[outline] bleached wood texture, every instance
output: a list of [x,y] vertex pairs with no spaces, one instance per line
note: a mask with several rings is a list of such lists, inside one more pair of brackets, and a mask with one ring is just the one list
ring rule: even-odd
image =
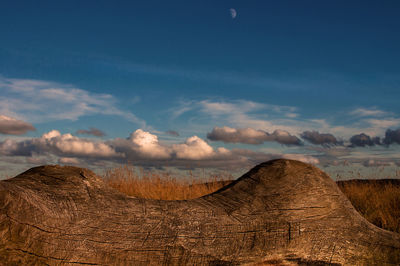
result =
[[331,179],[316,167],[293,160],[274,160],[259,165],[231,184],[214,193],[197,199],[184,201],[165,201],[134,198],[123,195],[106,186],[99,177],[89,170],[73,167],[45,166],[33,168],[9,180],[0,181],[0,262],[7,265],[60,264],[119,265],[220,265],[293,263],[317,265],[330,264],[362,265],[367,264],[400,264],[400,235],[380,229],[368,222],[359,215]]

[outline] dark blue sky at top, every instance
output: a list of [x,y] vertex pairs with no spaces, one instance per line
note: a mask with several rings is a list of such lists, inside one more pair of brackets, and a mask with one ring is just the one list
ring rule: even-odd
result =
[[[396,1],[65,1],[3,1],[0,10],[0,75],[12,78],[30,78],[70,84],[91,92],[112,94],[118,98],[124,106],[147,120],[155,119],[154,112],[164,110],[180,99],[203,99],[207,98],[242,99],[280,105],[289,105],[301,108],[305,116],[317,113],[327,115],[342,108],[347,109],[360,106],[375,107],[398,113],[400,109],[398,104],[400,76],[400,18],[400,2]],[[234,20],[230,17],[229,8],[235,8],[239,14]],[[135,97],[140,97],[140,102],[133,106],[128,102]]]
[[[400,166],[400,62],[400,1],[322,1],[277,0],[273,1],[151,1],[26,1],[0,1],[0,128],[0,170],[44,163],[74,163],[74,159],[96,168],[97,163],[125,163],[130,160],[142,160],[143,165],[164,166],[169,163],[178,167],[237,167],[248,166],[264,160],[285,156],[322,165],[335,165],[339,169],[349,162],[366,166]],[[332,134],[338,140],[333,147],[304,138],[304,131],[315,131]],[[13,118],[25,121],[25,131],[10,134],[7,123],[17,123]],[[359,138],[367,135],[387,141],[364,145]],[[287,133],[301,140],[296,144],[279,141]],[[254,129],[271,133],[266,140],[257,140]],[[116,155],[126,144],[127,137],[134,144],[128,152]],[[60,136],[46,140],[51,129],[59,131]],[[105,135],[90,135],[91,127],[103,131]],[[198,157],[178,155],[187,149]],[[237,17],[232,18],[230,8],[236,9]],[[150,155],[143,156],[143,146]],[[234,134],[244,135],[238,141]],[[156,152],[165,157],[153,157]],[[153,146],[158,139],[161,146]],[[74,150],[67,149],[72,142]]]

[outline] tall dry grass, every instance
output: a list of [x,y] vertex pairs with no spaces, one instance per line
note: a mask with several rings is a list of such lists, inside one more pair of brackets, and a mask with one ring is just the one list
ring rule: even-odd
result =
[[[107,184],[125,194],[131,196],[150,199],[177,200],[193,199],[216,191],[229,183],[234,179],[230,174],[221,174],[198,177],[194,176],[192,172],[188,172],[188,176],[177,178],[169,174],[171,173],[152,170],[148,171],[130,166],[122,166],[105,172],[104,179]],[[338,186],[348,198],[356,209],[370,222],[382,228],[400,233],[400,181],[397,183],[390,182],[369,180],[359,181],[349,180],[351,181],[337,181]]]
[[353,180],[348,181],[341,181],[337,182],[341,190],[348,198],[357,211],[370,222],[384,229],[400,233],[400,183],[392,182],[389,180],[377,181],[379,180],[365,180],[361,181]]
[[195,177],[190,170],[187,176],[179,178],[173,177],[170,173],[152,170],[153,171],[146,171],[141,168],[137,168],[127,165],[108,170],[104,173],[104,179],[108,185],[127,195],[137,197],[149,199],[178,200],[193,199],[214,192],[229,183],[233,178],[233,177],[228,174],[212,175],[199,177]]

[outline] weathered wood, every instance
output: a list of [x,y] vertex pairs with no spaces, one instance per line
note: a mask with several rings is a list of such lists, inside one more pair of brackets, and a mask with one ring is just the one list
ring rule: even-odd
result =
[[73,167],[45,166],[33,168],[14,178],[0,182],[0,262],[7,264],[24,265],[30,264],[149,265],[175,264],[206,265],[230,265],[263,263],[334,264],[400,264],[400,235],[379,228],[369,223],[357,213],[329,176],[313,166],[292,160],[274,160],[259,165],[229,185],[214,193],[197,199],[184,201],[169,201],[151,200],[128,197],[106,186],[99,177],[89,170]]

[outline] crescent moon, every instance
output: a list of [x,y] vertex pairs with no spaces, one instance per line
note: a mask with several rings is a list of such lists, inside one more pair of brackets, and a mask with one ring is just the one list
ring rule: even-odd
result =
[[232,18],[233,19],[235,19],[237,15],[237,11],[233,8],[230,8],[229,11]]

